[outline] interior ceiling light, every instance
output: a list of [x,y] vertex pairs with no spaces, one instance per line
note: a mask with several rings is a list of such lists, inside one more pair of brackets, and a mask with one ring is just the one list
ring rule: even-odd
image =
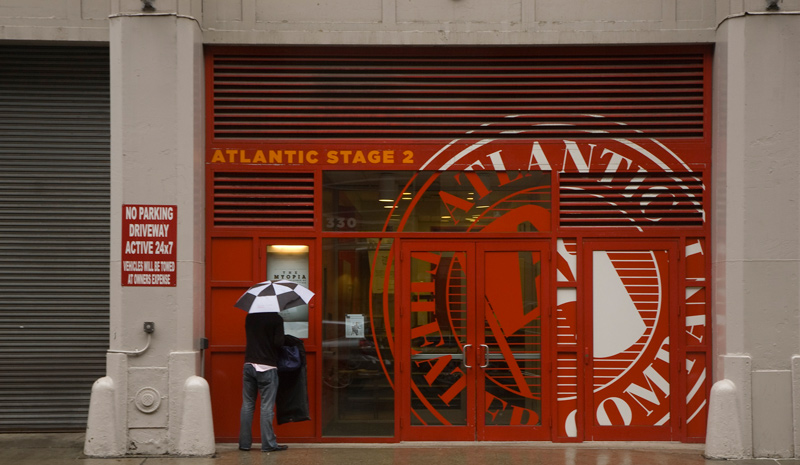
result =
[[309,247],[305,245],[270,245],[266,248],[268,252],[289,254],[292,253],[308,253]]

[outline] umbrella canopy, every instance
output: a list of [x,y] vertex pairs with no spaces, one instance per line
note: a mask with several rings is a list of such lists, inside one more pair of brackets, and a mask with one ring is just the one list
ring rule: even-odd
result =
[[308,303],[314,295],[314,293],[300,284],[286,280],[279,280],[277,281],[267,281],[256,284],[249,288],[239,299],[234,306],[251,313],[279,312],[286,309],[303,305]]

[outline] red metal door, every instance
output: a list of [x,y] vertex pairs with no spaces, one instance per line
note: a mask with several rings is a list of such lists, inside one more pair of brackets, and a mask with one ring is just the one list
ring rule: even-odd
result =
[[543,368],[546,363],[546,311],[546,255],[544,247],[534,242],[504,242],[500,245],[478,244],[471,241],[447,242],[408,242],[403,245],[401,262],[403,290],[401,320],[403,350],[401,358],[402,398],[400,419],[402,440],[495,440],[546,439],[549,433],[542,420],[548,416],[545,399],[548,395]]
[[676,347],[678,318],[675,291],[677,287],[677,243],[666,241],[587,242],[588,275],[587,302],[590,308],[586,313],[587,327],[592,328],[587,339],[586,422],[587,436],[595,440],[670,440],[678,437],[677,393],[670,393],[679,378],[679,355]]

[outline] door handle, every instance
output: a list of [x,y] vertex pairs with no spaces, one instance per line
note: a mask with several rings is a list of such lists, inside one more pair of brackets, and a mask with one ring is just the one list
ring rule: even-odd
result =
[[480,346],[484,348],[485,348],[484,359],[484,364],[479,367],[484,368],[485,368],[489,366],[490,361],[489,356],[490,353],[489,346],[485,344],[481,344]]
[[467,348],[472,346],[472,344],[464,344],[462,348],[462,360],[465,367],[466,368],[472,368],[472,366],[467,363]]

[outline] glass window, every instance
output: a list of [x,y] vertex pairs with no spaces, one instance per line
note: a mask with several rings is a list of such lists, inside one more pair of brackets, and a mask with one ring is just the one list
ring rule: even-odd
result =
[[323,239],[323,283],[324,309],[322,333],[323,366],[322,371],[322,429],[324,437],[390,437],[394,435],[394,404],[392,338],[394,311],[394,281],[390,239]]
[[395,200],[403,187],[415,173],[411,172],[347,171],[328,171],[323,173],[323,229],[327,231],[383,231]]
[[[268,280],[274,281],[283,279],[293,281],[309,288],[308,278],[309,274],[309,247],[305,245],[268,245],[267,250],[267,256],[266,263]],[[280,315],[284,318],[285,333],[304,339],[308,338],[309,317],[308,304],[283,310]]]
[[327,171],[323,175],[323,228],[328,231],[474,232],[521,232],[548,231],[550,227],[551,198],[550,191],[551,173],[536,171],[458,171],[430,172]]

